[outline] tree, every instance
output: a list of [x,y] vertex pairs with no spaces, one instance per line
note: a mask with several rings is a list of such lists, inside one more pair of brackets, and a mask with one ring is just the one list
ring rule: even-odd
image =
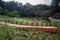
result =
[[52,16],[57,13],[60,13],[60,0],[52,0],[52,4],[51,11],[52,12],[51,15]]
[[12,17],[20,17],[19,12],[17,11],[13,11],[8,14],[8,15]]
[[0,6],[2,6],[2,0],[0,0]]
[[4,7],[3,3],[5,3],[1,0],[0,1],[0,6],[3,7]]
[[[3,9],[4,9],[4,12],[2,13],[3,15],[13,16],[13,17],[17,17],[17,14],[19,16],[20,15],[24,17],[26,16],[26,17],[38,17],[45,14],[44,14],[41,13],[44,12],[45,10],[49,10],[50,9],[50,7],[46,5],[43,5],[43,4],[38,4],[38,5],[31,5],[31,4],[27,3],[25,5],[22,5],[22,3],[19,3],[14,1],[4,2],[3,4],[4,4],[4,8]],[[18,12],[16,12],[17,10]],[[15,12],[16,12],[16,13]],[[15,15],[16,14],[16,15]]]
[[2,15],[3,9],[4,8],[0,7],[0,15]]
[[9,13],[11,13],[7,10],[5,8],[2,13],[2,15],[4,15],[8,16]]
[[[5,2],[4,4],[4,8],[7,9],[10,11],[14,11],[18,9],[18,3],[14,1],[9,1],[11,2]],[[6,8],[6,7],[7,7],[8,8]]]

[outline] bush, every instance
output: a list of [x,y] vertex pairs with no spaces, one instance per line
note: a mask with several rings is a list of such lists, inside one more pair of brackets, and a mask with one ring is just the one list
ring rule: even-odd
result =
[[37,21],[36,26],[39,26],[39,23]]
[[52,20],[51,23],[51,25],[59,28],[60,26],[60,22],[59,22]]

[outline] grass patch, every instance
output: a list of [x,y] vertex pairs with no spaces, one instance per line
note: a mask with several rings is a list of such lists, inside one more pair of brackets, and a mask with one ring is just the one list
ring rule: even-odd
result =
[[60,28],[60,22],[59,22],[52,20],[51,25],[52,23],[52,27],[53,26]]

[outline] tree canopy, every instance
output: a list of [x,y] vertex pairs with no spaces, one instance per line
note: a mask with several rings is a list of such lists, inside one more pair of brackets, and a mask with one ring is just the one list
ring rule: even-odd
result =
[[[16,17],[20,16],[18,17],[22,16],[23,17],[41,17],[45,18],[46,16],[46,20],[49,16],[57,15],[55,14],[58,13],[60,13],[60,0],[52,0],[52,4],[51,2],[52,5],[40,4],[36,5],[32,5],[28,3],[27,2],[24,6],[22,3],[20,3],[13,1],[3,2],[5,1],[0,0],[0,15],[4,15]],[[2,4],[3,4],[3,5],[2,6]],[[16,15],[15,16],[15,14],[16,14]],[[58,15],[59,15],[60,14],[58,14]],[[18,16],[17,16],[17,15],[18,15]]]

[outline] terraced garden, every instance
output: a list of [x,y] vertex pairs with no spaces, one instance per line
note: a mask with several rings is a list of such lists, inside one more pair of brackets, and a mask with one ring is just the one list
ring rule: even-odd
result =
[[[47,32],[39,30],[27,30],[23,29],[25,30],[21,29],[16,29],[18,28],[11,26],[13,27],[6,25],[0,25],[0,40],[60,40],[60,32],[54,33]],[[14,24],[24,25],[37,26],[54,26],[55,27],[56,26],[60,31],[60,22],[56,22],[54,21],[55,20],[51,21],[51,25],[50,22],[44,22],[40,20],[40,21],[36,19],[30,18],[16,18],[4,16],[0,16],[0,22],[6,22]]]
[[56,33],[53,34],[49,32],[41,31],[32,30],[28,30],[16,29],[15,27],[11,27],[6,25],[0,25],[0,40],[58,40],[57,35]]
[[0,22],[6,22],[7,21],[9,23],[17,24],[24,25],[37,26],[51,26],[50,22],[46,21],[43,21],[32,18],[16,18],[4,16],[2,16],[2,18],[0,14]]

